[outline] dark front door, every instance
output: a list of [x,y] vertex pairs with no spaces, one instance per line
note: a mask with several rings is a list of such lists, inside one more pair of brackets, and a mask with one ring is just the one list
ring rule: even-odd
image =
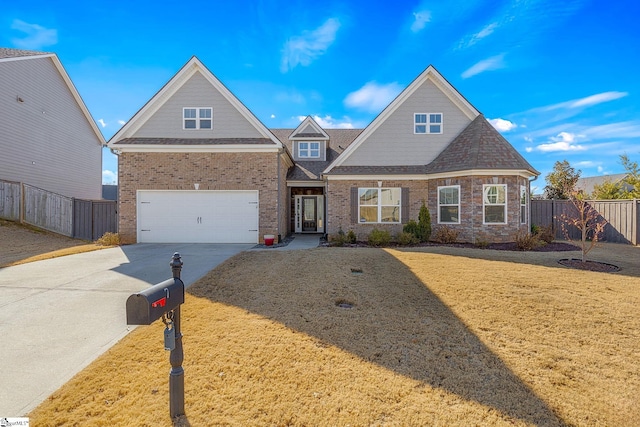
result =
[[313,197],[302,197],[302,217],[303,221],[302,226],[302,231],[317,231],[317,199],[314,195]]

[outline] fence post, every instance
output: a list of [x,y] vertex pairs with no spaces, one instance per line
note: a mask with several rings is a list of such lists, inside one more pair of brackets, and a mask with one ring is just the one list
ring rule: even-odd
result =
[[[172,367],[170,373],[169,382],[170,404],[170,416],[173,418],[185,414],[184,405],[184,371],[182,364],[184,356],[183,353],[182,338],[180,322],[180,305],[174,311],[173,319],[175,335],[175,347],[170,353],[170,363]],[[170,264],[174,278],[180,279],[180,276],[183,263],[181,259],[180,255],[177,251],[173,256]]]

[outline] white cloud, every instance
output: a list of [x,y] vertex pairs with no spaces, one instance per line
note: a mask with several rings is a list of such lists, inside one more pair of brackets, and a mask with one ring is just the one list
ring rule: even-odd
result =
[[598,166],[597,169],[597,170],[599,173],[603,173],[604,172],[604,168],[602,166]]
[[496,21],[492,23],[487,25],[482,30],[477,33],[463,39],[459,44],[458,48],[462,49],[463,48],[467,48],[475,44],[486,37],[492,34],[499,25]]
[[425,28],[426,24],[431,21],[431,12],[427,10],[422,11],[418,12],[413,12],[414,20],[411,26],[411,31],[415,33],[420,31]]
[[118,122],[117,120],[118,124],[122,126],[126,124],[126,121],[122,120],[118,120]]
[[513,129],[517,128],[517,125],[509,120],[497,118],[498,119],[488,119],[488,121],[492,124],[494,128],[501,132],[507,132]]
[[537,108],[531,111],[539,110],[546,111],[551,111],[559,109],[573,109],[592,106],[618,99],[628,96],[628,92],[610,91],[592,95],[582,98],[563,102],[543,107]]
[[270,117],[272,119],[276,118],[276,115],[275,114],[271,114]]
[[105,128],[107,126],[106,122],[102,119],[98,119],[97,122],[102,126],[100,127]]
[[108,170],[103,170],[102,173],[102,183],[108,185],[113,184],[117,184],[117,175],[115,172]]
[[575,143],[577,135],[572,133],[566,132],[561,132],[556,136],[550,138],[550,142],[538,145],[536,148],[537,151],[546,152],[561,152],[578,151],[582,151],[586,150],[586,147]]
[[525,150],[527,153],[530,153],[534,151],[534,148],[532,147],[526,147]]
[[499,69],[506,68],[506,65],[504,61],[505,53],[497,55],[478,62],[468,69],[461,74],[462,78],[466,79],[486,71],[496,70]]
[[285,44],[282,53],[281,68],[281,72],[286,73],[299,65],[308,66],[314,60],[326,52],[329,47],[335,40],[337,32],[341,25],[338,19],[334,18],[330,18],[318,28],[312,31],[304,31],[302,35],[291,37]]
[[25,49],[41,49],[46,46],[55,45],[58,41],[57,30],[53,29],[48,29],[36,24],[31,24],[15,18],[10,28],[26,34],[23,38],[14,38],[10,41],[18,48]]
[[396,82],[383,85],[381,85],[373,81],[367,83],[361,88],[354,92],[349,93],[344,100],[344,104],[348,107],[361,109],[375,113],[380,111],[384,108],[402,91],[403,87]]
[[[323,117],[316,115],[311,116],[322,128],[333,129],[337,128],[342,129],[353,129],[354,127],[353,123],[345,116],[341,121],[333,118],[329,115],[326,115]],[[298,116],[297,118],[301,123],[307,117],[305,116]]]

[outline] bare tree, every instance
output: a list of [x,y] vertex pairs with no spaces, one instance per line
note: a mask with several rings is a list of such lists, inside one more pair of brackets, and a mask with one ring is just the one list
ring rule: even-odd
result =
[[582,193],[573,190],[570,194],[569,198],[570,206],[572,212],[561,214],[560,218],[562,231],[567,240],[572,241],[569,232],[569,227],[576,227],[581,233],[581,240],[582,262],[585,262],[586,255],[595,247],[605,229],[607,222],[591,204],[586,199]]

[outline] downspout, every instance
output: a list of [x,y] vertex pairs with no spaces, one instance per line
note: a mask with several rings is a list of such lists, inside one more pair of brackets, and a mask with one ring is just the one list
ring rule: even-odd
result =
[[281,155],[284,151],[282,148],[277,151],[277,240],[279,244],[282,240],[281,235],[281,231],[280,227],[281,225],[281,208],[280,203],[281,205]]

